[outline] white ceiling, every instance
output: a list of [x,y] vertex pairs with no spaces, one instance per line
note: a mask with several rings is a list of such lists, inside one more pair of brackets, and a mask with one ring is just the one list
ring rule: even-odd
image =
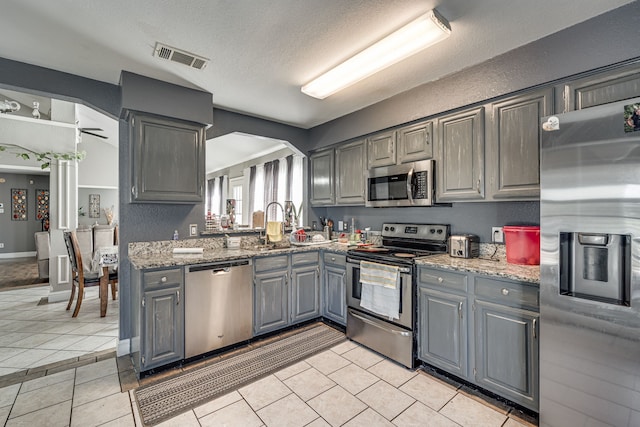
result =
[[242,163],[251,159],[255,159],[285,148],[290,148],[285,141],[245,134],[236,132],[213,139],[207,140],[206,151],[206,173],[210,173]]
[[[329,121],[425,83],[478,63],[627,3],[632,0],[260,0],[135,0],[3,0],[0,18],[0,56],[115,84],[123,70],[211,92],[216,106],[307,128]],[[300,86],[414,18],[435,7],[451,23],[452,37],[325,100],[310,98],[300,92]],[[152,57],[156,41],[212,59],[210,65],[202,71]]]

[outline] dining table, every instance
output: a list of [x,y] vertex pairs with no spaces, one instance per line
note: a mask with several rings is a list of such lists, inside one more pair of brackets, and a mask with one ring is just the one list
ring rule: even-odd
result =
[[[96,249],[92,258],[91,267],[92,271],[97,272],[100,279],[99,289],[100,303],[100,317],[105,317],[107,312],[108,296],[109,271],[117,270],[118,266],[118,248],[117,244],[112,246],[102,246]],[[115,282],[111,282],[112,300],[116,299],[117,286]]]

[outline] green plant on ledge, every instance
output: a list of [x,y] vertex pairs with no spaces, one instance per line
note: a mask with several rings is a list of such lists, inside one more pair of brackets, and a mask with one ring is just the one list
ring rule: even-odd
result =
[[82,161],[86,156],[86,151],[74,152],[56,152],[52,151],[40,152],[36,151],[14,144],[0,144],[0,152],[7,152],[15,154],[17,158],[21,158],[24,160],[29,160],[33,157],[36,161],[40,163],[41,169],[45,169],[49,168],[52,161],[57,160],[73,160]]

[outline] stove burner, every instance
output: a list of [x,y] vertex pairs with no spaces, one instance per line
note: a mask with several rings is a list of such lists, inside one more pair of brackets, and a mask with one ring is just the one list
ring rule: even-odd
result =
[[403,258],[412,258],[416,257],[416,254],[410,253],[406,253],[398,252],[400,253],[395,253],[392,255],[398,257]]

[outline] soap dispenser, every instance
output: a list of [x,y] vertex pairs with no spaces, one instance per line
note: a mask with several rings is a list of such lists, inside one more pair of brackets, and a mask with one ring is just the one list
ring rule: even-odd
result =
[[179,237],[178,230],[174,230],[173,236],[173,240],[179,240]]

